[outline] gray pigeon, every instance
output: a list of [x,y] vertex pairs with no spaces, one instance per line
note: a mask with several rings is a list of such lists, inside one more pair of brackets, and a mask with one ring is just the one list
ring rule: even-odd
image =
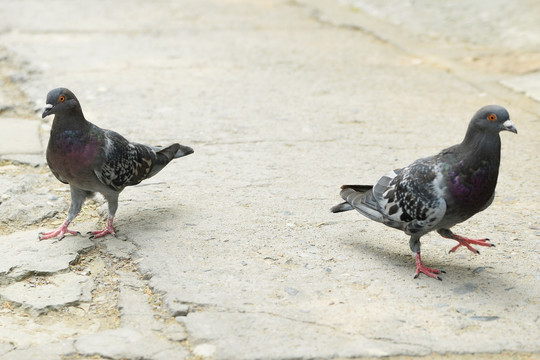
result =
[[130,142],[114,131],[103,129],[87,121],[84,116],[79,101],[69,89],[58,88],[48,92],[46,105],[42,117],[55,114],[46,154],[48,164],[55,177],[62,182],[70,185],[71,195],[71,203],[67,218],[59,228],[53,231],[40,234],[40,240],[56,237],[62,239],[65,233],[80,234],[76,231],[68,230],[68,226],[79,212],[86,198],[99,191],[108,202],[109,216],[105,230],[91,232],[93,238],[98,238],[110,234],[116,237],[113,221],[118,205],[119,194],[126,186],[135,185],[156,174],[168,164],[171,160],[188,155],[194,152],[192,148],[175,143],[165,148],[145,145]]
[[474,253],[480,253],[470,245],[495,246],[486,239],[475,240],[456,235],[449,228],[466,220],[475,214],[487,208],[493,201],[499,170],[501,143],[499,132],[505,130],[518,134],[505,108],[491,104],[482,108],[472,117],[463,141],[442,151],[437,155],[416,160],[409,166],[391,171],[380,178],[375,185],[343,185],[340,195],[346,201],[331,208],[334,213],[355,209],[363,215],[373,220],[403,231],[410,236],[410,247],[415,256],[416,264],[415,279],[420,273],[441,280],[437,274],[445,271],[429,268],[423,265],[420,254],[420,238],[426,233],[436,230],[441,236],[459,242],[449,252],[454,252],[459,246],[464,246]]

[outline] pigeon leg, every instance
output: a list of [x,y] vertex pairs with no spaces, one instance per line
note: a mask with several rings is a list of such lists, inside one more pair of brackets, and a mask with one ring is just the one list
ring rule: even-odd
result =
[[118,200],[119,192],[113,192],[109,193],[102,193],[107,201],[108,203],[109,216],[107,221],[107,225],[105,229],[98,231],[92,231],[87,234],[93,234],[89,237],[92,239],[95,238],[99,238],[104,236],[110,234],[116,237],[117,236],[113,226],[113,221],[116,211],[118,207]]
[[459,244],[453,247],[449,252],[455,252],[459,247],[464,246],[472,252],[476,254],[480,253],[479,251],[471,246],[471,244],[475,245],[492,247],[496,246],[488,242],[490,239],[471,239],[457,235],[452,232],[448,229],[441,229],[437,231],[442,237],[458,241]]
[[74,235],[80,235],[80,232],[76,231],[68,230],[68,226],[79,213],[85,200],[91,193],[74,187],[75,186],[70,186],[71,194],[71,202],[67,217],[60,227],[55,230],[48,232],[39,234],[39,240],[43,240],[52,238],[57,236],[59,241],[64,238],[65,232]]
[[94,231],[89,232],[88,234],[92,234],[89,239],[93,239],[102,237],[108,234],[110,234],[116,237],[117,236],[113,226],[113,219],[114,218],[110,217],[108,219],[106,228],[102,230]]
[[417,252],[415,256],[416,266],[416,270],[414,278],[418,278],[421,272],[428,276],[436,279],[442,281],[442,277],[441,279],[437,274],[444,273],[444,271],[424,266],[422,261],[421,259],[420,252]]

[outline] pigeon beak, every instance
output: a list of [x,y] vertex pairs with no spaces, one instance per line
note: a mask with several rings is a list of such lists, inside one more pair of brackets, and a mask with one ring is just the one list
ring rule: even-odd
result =
[[514,125],[512,121],[509,119],[503,123],[503,130],[511,131],[512,132],[516,134],[517,134],[517,130]]
[[42,118],[43,118],[49,115],[50,110],[54,107],[53,106],[52,104],[46,104],[44,108],[44,110],[42,114]]

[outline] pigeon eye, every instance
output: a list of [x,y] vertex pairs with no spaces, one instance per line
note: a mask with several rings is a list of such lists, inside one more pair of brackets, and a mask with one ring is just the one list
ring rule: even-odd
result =
[[497,116],[495,114],[491,114],[488,116],[488,120],[493,122],[493,121],[497,120]]
[[65,96],[61,95],[63,96],[60,96],[58,100],[60,101],[58,102],[64,102],[65,100]]

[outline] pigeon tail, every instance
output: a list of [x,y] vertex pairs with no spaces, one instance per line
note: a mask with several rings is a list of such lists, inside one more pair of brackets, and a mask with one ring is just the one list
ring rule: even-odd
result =
[[171,160],[175,158],[178,158],[192,154],[195,151],[191,147],[185,146],[176,143],[167,147],[157,146],[148,146],[153,149],[156,153],[160,153],[164,154],[167,158]]
[[373,185],[343,185],[340,194],[343,200],[363,215],[377,222],[383,222],[384,220],[383,216],[377,207],[377,203],[373,193]]
[[347,189],[351,189],[358,193],[364,193],[372,189],[373,187],[373,185],[344,185],[340,187],[343,190]]
[[[347,197],[342,196],[345,201],[346,199],[346,201],[340,204],[334,206],[329,210],[333,213],[336,213],[353,210],[355,207],[349,203]],[[342,190],[349,189],[353,190],[355,194],[362,194],[372,189],[374,187],[370,185],[343,185],[341,188]]]
[[174,158],[178,158],[192,154],[194,151],[191,147],[180,145],[174,156]]
[[337,213],[351,210],[355,209],[349,203],[345,202],[342,203],[334,206],[329,210],[333,213]]

